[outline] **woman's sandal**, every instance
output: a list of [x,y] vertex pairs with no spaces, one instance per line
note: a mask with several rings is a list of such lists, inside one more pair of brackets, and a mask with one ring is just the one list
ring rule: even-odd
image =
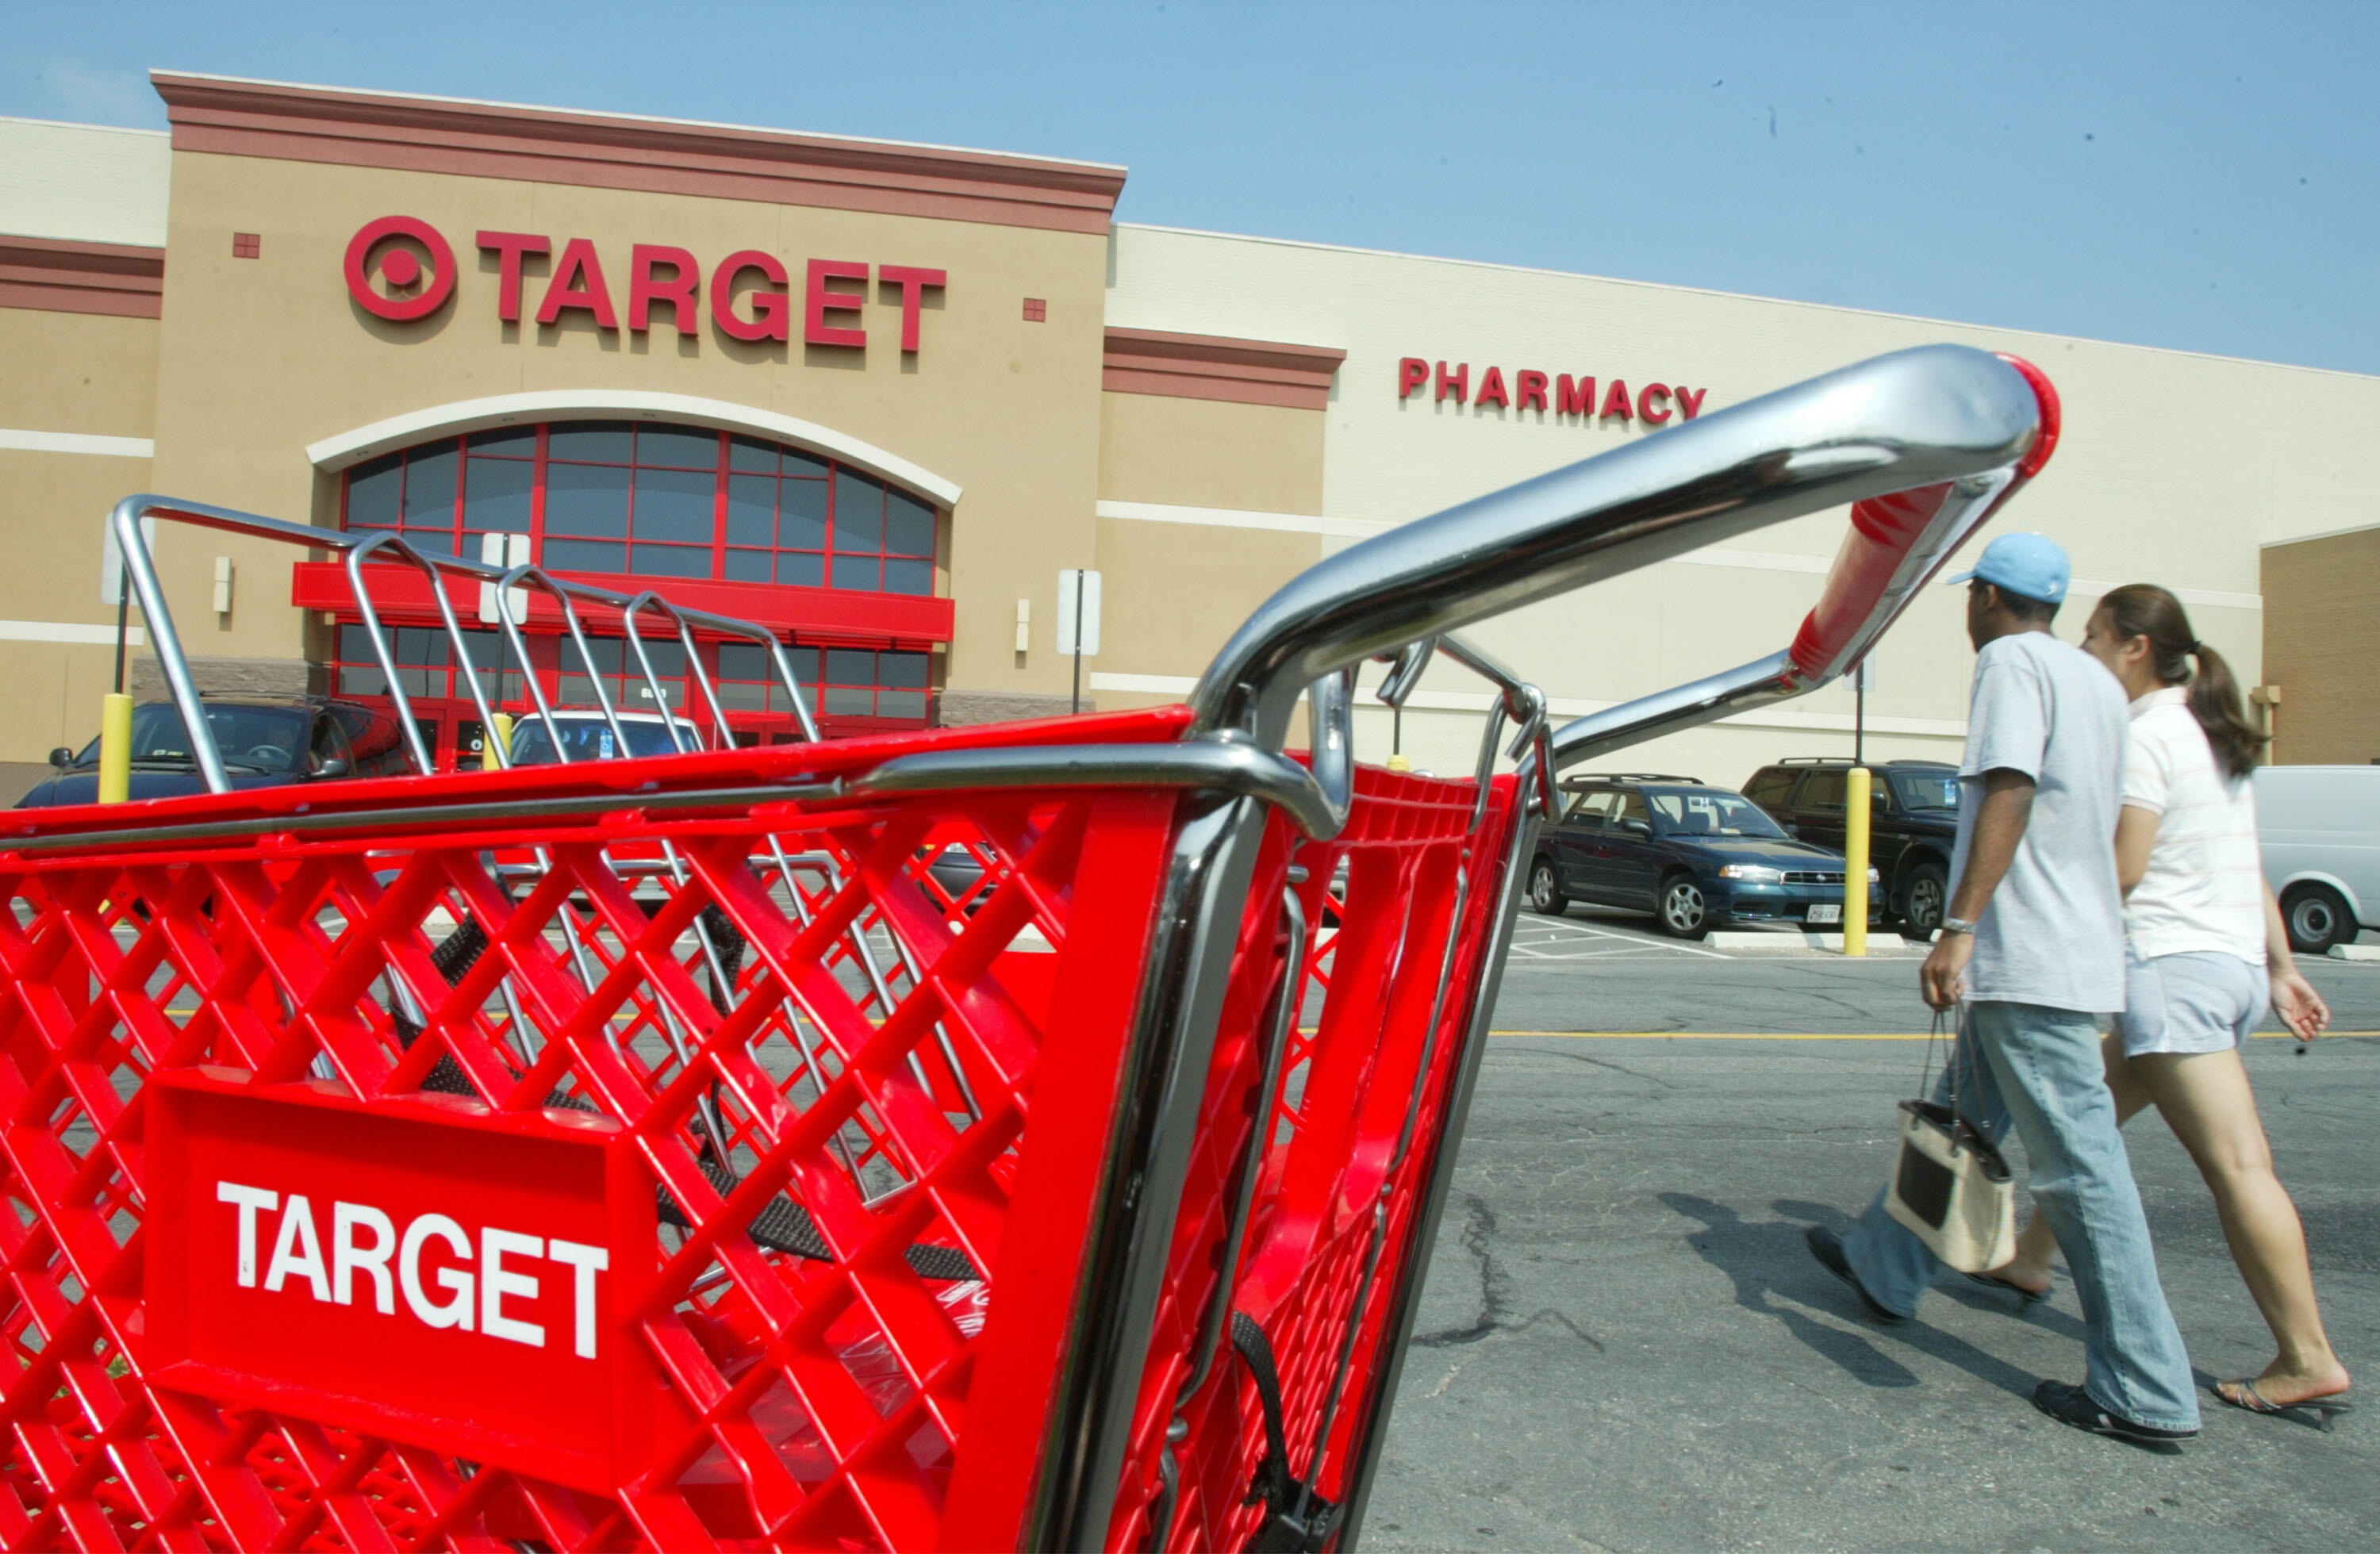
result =
[[2024,1311],[2048,1299],[2054,1286],[2039,1291],[2030,1290],[1987,1272],[1967,1272],[1966,1277],[1976,1283],[1998,1292],[2013,1294],[2018,1297],[2020,1312]]
[[2353,1405],[2345,1391],[2278,1404],[2264,1398],[2252,1378],[2240,1378],[2218,1383],[2214,1391],[2220,1401],[2252,1413],[2283,1417],[2327,1432],[2336,1415],[2352,1411]]

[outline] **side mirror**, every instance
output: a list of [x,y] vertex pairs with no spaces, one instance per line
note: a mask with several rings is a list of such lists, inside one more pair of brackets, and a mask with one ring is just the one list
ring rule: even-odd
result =
[[60,747],[52,749],[47,756],[48,763],[52,768],[63,771],[72,766],[76,751],[69,747]]
[[1780,828],[1787,837],[1796,840],[1800,840],[1801,834],[1797,824],[1787,822],[1780,822]]
[[1649,837],[1652,833],[1652,829],[1648,821],[1641,819],[1629,819],[1622,822],[1622,830],[1633,835]]
[[315,781],[346,777],[352,771],[349,762],[342,758],[334,758],[321,763],[310,774]]

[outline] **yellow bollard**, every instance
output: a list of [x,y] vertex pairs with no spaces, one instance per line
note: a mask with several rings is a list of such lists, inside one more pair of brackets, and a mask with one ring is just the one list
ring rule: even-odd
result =
[[1846,789],[1845,885],[1843,902],[1843,953],[1849,957],[1864,957],[1867,952],[1866,932],[1869,909],[1868,867],[1872,807],[1870,771],[1857,765],[1847,771]]
[[128,694],[109,693],[103,698],[97,799],[99,803],[119,803],[128,799],[134,701]]
[[481,759],[483,770],[494,771],[504,769],[500,751],[508,752],[515,720],[507,713],[496,712],[492,714],[492,728],[484,735]]

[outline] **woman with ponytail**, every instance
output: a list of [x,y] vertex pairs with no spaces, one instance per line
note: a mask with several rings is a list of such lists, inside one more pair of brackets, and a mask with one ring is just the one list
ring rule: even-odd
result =
[[[2235,1262],[2273,1333],[2279,1354],[2258,1377],[2218,1383],[2217,1396],[2239,1408],[2320,1422],[2345,1409],[2350,1375],[2331,1348],[2318,1311],[2301,1220],[2276,1175],[2239,1047],[2270,1004],[2301,1040],[2320,1035],[2330,1011],[2297,968],[2261,862],[2251,774],[2265,739],[2247,717],[2228,664],[2194,635],[2180,600],[2164,588],[2133,584],[2107,592],[2090,619],[2082,646],[2110,670],[2133,699],[2115,853],[2126,898],[2127,1007],[2104,1047],[2107,1080],[2123,1119],[2154,1103],[2210,1184]],[[2011,1262],[1977,1279],[2015,1289],[2029,1304],[2048,1293],[2054,1237],[2036,1215]]]

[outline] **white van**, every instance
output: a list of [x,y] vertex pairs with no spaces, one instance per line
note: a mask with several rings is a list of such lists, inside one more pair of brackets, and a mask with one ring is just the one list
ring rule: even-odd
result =
[[2253,772],[2264,863],[2268,880],[2277,895],[2291,945],[2301,953],[2324,954],[2334,945],[2353,942],[2362,928],[2380,929],[2380,765],[2359,766],[2265,766]]

